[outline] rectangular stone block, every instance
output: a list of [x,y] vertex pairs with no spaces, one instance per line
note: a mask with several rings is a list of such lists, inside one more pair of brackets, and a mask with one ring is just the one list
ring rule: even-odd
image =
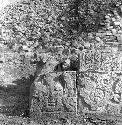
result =
[[90,70],[99,71],[99,70],[101,63],[101,52],[100,51],[92,50],[87,50],[85,51],[80,53],[80,71],[86,71]]
[[77,97],[77,93],[76,82],[76,71],[65,71],[64,73],[63,71],[63,75],[65,83],[65,88],[64,95],[68,97]]
[[102,114],[100,113],[106,114],[106,118],[107,117],[110,115],[114,117],[114,116],[119,115],[119,116],[122,115],[121,105],[122,105],[121,101],[121,97],[122,85],[121,86],[122,80],[122,73],[114,71],[115,72],[110,71],[112,72],[104,73],[99,73],[89,72],[85,73],[81,72],[79,75],[78,88],[78,99],[77,104],[78,102],[78,106],[77,110],[78,112],[77,114],[85,113],[89,113],[94,114],[92,113]]
[[80,71],[83,72],[89,71],[98,72],[103,72],[118,71],[122,71],[122,64],[121,62],[122,54],[118,52],[117,46],[115,47],[109,47],[105,46],[105,48],[103,48],[100,50],[88,50],[80,53]]
[[[78,109],[78,115],[81,111],[82,113],[89,112],[87,113],[92,112],[90,113],[99,112],[99,114],[102,110],[104,113],[104,107],[106,103],[104,92],[105,86],[106,85],[102,84],[102,77],[100,80],[100,76],[103,76],[98,73],[92,73],[90,72],[86,74],[82,74],[82,72],[79,76],[79,83],[78,94],[79,92],[78,99],[78,107],[77,111]],[[110,79],[108,75],[108,80]],[[109,81],[106,81],[106,83],[108,82],[109,84]],[[106,75],[107,77],[107,74]],[[105,78],[105,75],[104,76]]]
[[[38,82],[41,81],[41,83],[44,89],[41,92],[39,89],[39,93],[42,94],[40,99],[41,101],[39,102],[42,102],[41,105],[42,108],[41,109],[43,113],[46,112],[50,112],[48,113],[55,112],[61,112],[59,111],[66,112],[76,112],[77,106],[77,96],[76,79],[76,72],[74,71],[65,71],[67,72],[52,73],[46,74],[45,77],[40,76],[41,79],[37,80]],[[46,91],[46,94],[42,93]]]
[[76,112],[77,112],[77,98],[76,97],[72,98],[74,97],[71,97],[67,98],[69,97],[65,98],[65,96],[62,100],[63,106],[63,110],[65,113]]

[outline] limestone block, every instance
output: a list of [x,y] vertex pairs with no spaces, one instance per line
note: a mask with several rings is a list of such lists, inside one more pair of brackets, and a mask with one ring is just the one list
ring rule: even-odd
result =
[[110,16],[106,15],[105,17],[106,19],[110,19]]
[[118,34],[122,34],[122,30],[120,30],[119,29]]
[[122,18],[120,21],[120,27],[122,27]]
[[107,47],[106,45],[105,49],[101,49],[101,50],[98,49],[94,50],[90,50],[82,51],[80,54],[80,71],[84,71],[83,72],[87,71],[102,72],[120,71],[121,71],[121,67],[120,65],[121,61],[120,63],[121,54],[118,53],[118,48],[116,44],[116,47],[114,43],[113,46],[114,47]]
[[114,23],[116,26],[120,25],[120,22],[119,21],[115,21]]
[[98,33],[103,33],[105,32],[101,29],[98,29]]
[[[61,114],[67,116],[67,114],[78,114],[79,112],[102,113],[107,113],[107,109],[110,114],[115,114],[119,112],[118,108],[121,103],[121,99],[122,87],[121,88],[122,76],[122,64],[121,62],[122,54],[118,53],[118,48],[114,46],[113,48],[107,45],[100,49],[93,48],[83,50],[80,54],[80,73],[78,73],[78,71],[76,76],[76,71],[52,72],[47,73],[38,75],[38,77],[33,84],[31,88],[30,107],[30,117],[36,121],[41,122],[40,119],[53,117],[51,118],[56,118],[61,116]],[[107,108],[107,105],[111,105],[115,108],[114,110],[110,112],[109,108]]]
[[122,43],[122,35],[117,35],[117,39],[119,43]]
[[111,35],[112,35],[111,31],[106,31],[106,35],[110,36]]
[[113,35],[116,35],[116,29],[111,29]]
[[84,73],[84,77],[80,77],[83,75],[81,75],[78,77],[82,79],[79,84],[81,84],[79,85],[83,84],[85,85],[79,88],[80,94],[78,98],[78,110],[81,109],[82,109],[82,112],[87,112],[83,109],[87,108],[87,111],[95,111],[97,112],[99,108],[99,107],[103,107],[103,110],[105,105],[106,105],[105,95],[103,91],[104,90],[104,86],[98,87],[99,84],[101,85],[103,83],[99,83],[99,82],[98,79],[98,77],[101,75],[98,73],[87,72],[89,73],[85,74]]
[[102,40],[98,37],[96,37],[96,40],[99,42]]
[[93,34],[92,33],[88,33],[88,37],[90,38],[94,38]]
[[87,48],[91,47],[90,46],[90,43],[88,42],[87,42],[83,45]]
[[112,20],[114,23],[116,19],[113,17]]
[[48,59],[47,59],[45,64],[43,68],[40,72],[42,72],[39,74],[45,74],[51,72],[53,72],[55,68],[55,67],[59,62],[57,59],[51,56],[48,56]]
[[94,70],[98,71],[96,70],[99,70],[101,61],[101,55],[100,51],[90,50],[86,50],[88,51],[81,52],[80,55],[80,71]]
[[[120,111],[118,107],[120,107],[121,103],[121,88],[122,90],[121,82],[122,78],[121,78],[120,74],[116,75],[114,75],[118,72],[114,73],[116,72],[111,73],[111,72],[102,74],[98,72],[90,72],[90,71],[86,73],[81,72],[79,76],[80,82],[79,80],[79,84],[78,93],[79,93],[78,100],[78,113],[81,109],[85,114],[85,112],[96,113],[105,113],[107,109],[107,113],[108,112],[112,115],[120,114]],[[118,110],[119,111],[115,112],[113,111],[109,112],[110,111],[107,107],[107,105],[110,105],[116,107],[114,108]],[[87,108],[87,112],[86,110]]]
[[76,80],[76,72],[74,71],[66,71],[64,72],[54,73],[50,73],[43,75],[41,75],[36,79],[31,88],[30,107],[30,115],[31,119],[35,120],[35,121],[39,122],[41,121],[37,119],[41,119],[45,114],[48,118],[48,114],[50,118],[50,114],[61,113],[76,113],[77,109],[77,97]]
[[106,36],[106,33],[104,32],[102,33],[96,33],[96,37],[100,37],[101,38]]
[[101,37],[103,33],[96,33],[97,38],[98,37]]
[[112,27],[114,26],[109,26],[108,28],[109,30],[114,28]]

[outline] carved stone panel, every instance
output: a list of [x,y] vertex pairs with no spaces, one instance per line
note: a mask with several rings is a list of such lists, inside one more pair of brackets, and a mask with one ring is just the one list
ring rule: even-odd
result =
[[[80,115],[83,113],[88,113],[95,114],[93,113],[102,114],[106,114],[105,118],[109,116],[107,115],[111,115],[113,116],[122,114],[122,98],[121,100],[122,87],[121,82],[122,84],[122,56],[119,52],[115,52],[112,48],[108,47],[107,49],[99,49],[83,50],[80,55],[80,70],[76,71],[51,72],[41,75],[35,80],[34,87],[32,101],[34,97],[37,101],[37,108],[34,107],[32,103],[32,106],[35,110],[31,111],[32,114],[34,114],[33,111],[36,112],[35,111],[39,110],[37,114],[40,118],[49,117],[55,118],[53,117],[61,117],[62,115],[67,117],[67,114],[71,114]],[[38,114],[41,114],[40,117]]]
[[[74,71],[65,71],[67,72],[50,73],[39,76],[37,80],[35,81],[34,86],[33,96],[31,100],[34,98],[35,98],[39,101],[37,101],[38,105],[40,111],[37,112],[41,112],[44,115],[51,113],[60,113],[64,114],[71,113],[76,113],[77,111],[77,97],[76,80],[76,72]],[[36,111],[34,110],[29,110],[32,111],[31,114],[33,114],[33,111]],[[31,108],[35,108],[37,107],[33,107],[31,104]],[[32,101],[31,102],[32,105]]]
[[82,112],[97,113],[99,114],[104,113],[112,115],[121,115],[122,104],[121,94],[122,73],[122,54],[117,51],[116,52],[116,48],[109,47],[107,48],[102,48],[98,50],[99,49],[84,50],[86,51],[81,52],[80,57],[80,71],[78,79],[78,89],[78,113]]
[[85,50],[80,53],[80,71],[84,72],[85,71],[89,71],[104,72],[118,71],[122,71],[122,63],[121,65],[122,59],[122,55],[118,52],[114,52],[114,48],[111,48],[109,47],[105,49],[97,49]]

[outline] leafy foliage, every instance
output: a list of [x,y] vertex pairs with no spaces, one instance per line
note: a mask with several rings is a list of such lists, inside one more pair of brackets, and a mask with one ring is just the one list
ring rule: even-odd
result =
[[[55,10],[58,9],[50,3],[48,4],[40,1],[34,0],[29,3],[27,2],[20,3],[15,5],[11,5],[7,6],[1,14],[0,25],[1,23],[1,35],[2,45],[6,47],[8,52],[8,57],[6,54],[5,60],[6,58],[5,65],[8,70],[7,65],[8,66],[10,71],[15,71],[12,73],[15,78],[29,77],[29,75],[33,75],[36,70],[36,66],[35,62],[38,63],[42,57],[42,61],[43,59],[43,53],[42,55],[43,50],[46,50],[53,46],[58,45],[65,44],[65,42],[63,38],[66,34],[62,27],[64,26],[57,22],[57,14],[59,10]],[[10,52],[14,56],[10,57]]]
[[[44,61],[48,57],[44,56],[44,52],[48,51],[49,52],[52,47],[61,45],[65,48],[74,48],[82,47],[83,41],[83,37],[87,38],[87,34],[85,35],[82,33],[96,32],[99,27],[103,21],[105,14],[111,10],[112,8],[116,8],[116,3],[114,0],[115,6],[110,2],[96,1],[87,0],[85,1],[76,0],[58,1],[55,0],[51,1],[30,0],[29,2],[25,1],[12,5],[7,6],[1,14],[0,19],[0,37],[1,45],[6,48],[7,54],[13,56],[5,56],[4,67],[7,72],[8,69],[13,77],[18,79],[24,77],[28,78],[30,75],[34,75],[37,69],[37,64],[39,65],[40,61]],[[4,49],[4,53],[6,53]]]
[[104,18],[106,14],[110,12],[113,13],[114,10],[118,8],[118,6],[120,6],[122,4],[120,0],[116,1],[112,0],[110,1],[106,1],[98,0],[100,1],[90,0],[76,0],[69,5],[69,8],[67,12],[68,15],[67,22],[71,30],[71,31],[76,30],[80,35],[83,31],[84,33],[97,32],[99,28],[100,29],[104,27],[105,27],[104,23],[105,18]]

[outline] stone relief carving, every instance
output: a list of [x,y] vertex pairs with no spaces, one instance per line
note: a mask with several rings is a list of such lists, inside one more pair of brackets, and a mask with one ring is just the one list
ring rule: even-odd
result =
[[[97,114],[103,113],[113,115],[117,114],[121,115],[121,96],[122,84],[121,86],[122,80],[121,60],[121,56],[120,52],[114,53],[112,49],[108,47],[107,49],[98,49],[84,50],[84,51],[80,53],[79,62],[80,63],[78,70],[74,71],[72,71],[69,67],[68,71],[62,70],[60,66],[60,70],[56,71],[55,66],[57,66],[57,63],[53,65],[53,71],[41,73],[41,75],[38,75],[38,79],[35,82],[35,90],[37,90],[37,97],[38,95],[40,101],[38,103],[40,112],[41,112],[47,116],[48,113],[54,114],[59,113],[58,115],[61,113],[67,114],[68,113],[74,113],[77,115],[82,112],[83,113],[99,113]],[[69,60],[68,62],[68,66],[70,67],[71,62]],[[67,58],[66,61],[67,63]],[[54,116],[53,114],[52,117]],[[48,71],[48,67],[47,70]]]

